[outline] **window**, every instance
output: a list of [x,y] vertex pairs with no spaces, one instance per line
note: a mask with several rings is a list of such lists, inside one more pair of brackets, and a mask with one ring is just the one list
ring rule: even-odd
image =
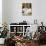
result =
[[0,27],[2,27],[2,0],[0,0]]

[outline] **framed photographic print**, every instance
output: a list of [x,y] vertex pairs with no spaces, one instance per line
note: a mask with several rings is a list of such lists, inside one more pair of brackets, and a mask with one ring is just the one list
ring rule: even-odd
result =
[[32,3],[22,3],[22,15],[25,16],[31,16],[32,14]]

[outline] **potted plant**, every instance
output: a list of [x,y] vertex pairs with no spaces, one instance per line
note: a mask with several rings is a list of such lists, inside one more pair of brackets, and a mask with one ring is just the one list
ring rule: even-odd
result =
[[3,26],[3,31],[0,31],[0,44],[4,44],[4,41],[7,36],[8,31],[7,26],[5,23]]

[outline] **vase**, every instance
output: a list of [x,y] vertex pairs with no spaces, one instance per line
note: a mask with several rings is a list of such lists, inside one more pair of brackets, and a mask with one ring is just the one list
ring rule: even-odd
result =
[[0,44],[4,44],[4,42],[5,38],[0,38]]

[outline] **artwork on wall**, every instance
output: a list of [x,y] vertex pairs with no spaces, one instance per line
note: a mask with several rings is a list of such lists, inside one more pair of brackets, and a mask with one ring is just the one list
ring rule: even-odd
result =
[[22,15],[25,16],[31,16],[32,14],[32,3],[22,3]]

